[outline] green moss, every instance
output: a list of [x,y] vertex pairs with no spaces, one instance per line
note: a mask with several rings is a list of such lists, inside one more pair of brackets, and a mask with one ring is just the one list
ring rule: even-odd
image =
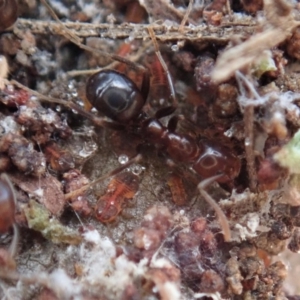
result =
[[74,230],[69,227],[62,225],[56,218],[52,217],[45,207],[41,204],[40,204],[33,200],[29,200],[29,206],[24,209],[25,215],[28,223],[28,227],[39,232],[47,239],[51,240],[54,243],[78,244],[81,242],[82,238],[78,232]]
[[274,61],[271,55],[271,52],[269,51],[264,51],[262,55],[257,59],[253,65],[253,70],[252,68],[253,74],[258,80],[264,73],[271,71],[276,71],[277,69]]
[[299,174],[300,174],[300,130],[297,131],[297,132],[291,140],[280,150],[274,155],[274,160],[278,163],[283,167],[285,167],[289,169],[290,173]]

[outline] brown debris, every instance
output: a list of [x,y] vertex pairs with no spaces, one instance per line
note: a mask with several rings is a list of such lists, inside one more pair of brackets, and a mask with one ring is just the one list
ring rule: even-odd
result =
[[64,195],[62,191],[62,186],[60,182],[54,177],[48,174],[46,176],[38,178],[31,177],[18,174],[9,174],[10,178],[15,185],[22,190],[27,193],[31,195],[35,198],[41,203],[45,205],[49,212],[58,217],[62,212],[65,205],[65,200]]
[[52,142],[49,142],[45,147],[45,154],[47,161],[50,165],[51,169],[58,172],[65,172],[69,170],[74,168],[75,166],[74,158],[73,157],[69,151],[64,149],[58,145]]
[[292,251],[292,252],[299,253],[300,249],[300,229],[298,228],[296,228],[293,233],[292,237],[288,245],[288,249]]
[[19,135],[11,133],[3,135],[0,142],[0,152],[6,152],[10,158],[13,164],[21,171],[26,174],[31,174],[35,176],[40,176],[44,174],[46,170],[46,161],[43,153],[39,152],[35,150],[33,144],[23,137]]

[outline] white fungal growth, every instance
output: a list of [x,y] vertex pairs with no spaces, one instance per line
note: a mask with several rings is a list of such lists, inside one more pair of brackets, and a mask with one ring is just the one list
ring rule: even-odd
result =
[[259,220],[259,215],[256,213],[247,213],[243,218],[240,223],[236,223],[235,226],[234,234],[235,240],[242,241],[257,236],[256,232],[259,226],[260,218]]
[[79,295],[81,291],[81,286],[77,284],[75,280],[69,277],[63,269],[56,269],[50,274],[48,278],[48,282],[49,288],[51,288],[55,293],[58,297],[60,299],[70,299],[76,295]]

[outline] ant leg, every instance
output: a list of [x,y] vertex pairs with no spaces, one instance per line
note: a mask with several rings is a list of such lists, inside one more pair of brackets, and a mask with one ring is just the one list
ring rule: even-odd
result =
[[146,102],[149,93],[150,85],[150,76],[148,71],[144,71],[146,72],[143,72],[143,77],[141,86],[140,90],[142,95]]
[[176,116],[172,116],[169,121],[167,127],[170,133],[171,132],[175,132],[177,127],[178,122],[185,119],[184,118],[182,115],[178,115]]
[[166,106],[168,107],[164,107],[160,109],[156,112],[154,117],[157,119],[160,119],[167,116],[171,115],[176,109],[176,107],[172,106]]
[[194,2],[194,0],[189,0],[189,3],[183,18],[180,24],[178,31],[182,33],[184,32],[184,29],[185,25],[189,18],[189,16],[192,10]]
[[223,229],[223,233],[225,242],[230,242],[231,238],[231,232],[228,220],[218,204],[216,202],[205,190],[209,185],[219,178],[223,176],[222,173],[221,175],[217,175],[206,179],[202,181],[198,184],[198,189],[200,193],[207,202],[208,204],[212,206],[215,211],[217,215],[222,229]]
[[112,121],[108,121],[103,118],[95,116],[74,103],[73,102],[69,102],[65,100],[58,99],[46,96],[29,88],[14,80],[11,80],[10,83],[26,91],[30,94],[37,97],[40,101],[50,102],[51,103],[55,103],[61,105],[77,112],[82,116],[85,117],[90,120],[93,124],[97,126],[104,127],[116,130],[122,130],[126,127],[125,126],[119,123]]
[[153,28],[149,27],[148,30],[150,36],[154,45],[156,55],[162,66],[165,72],[167,77],[170,90],[171,93],[172,107],[175,107],[174,111],[176,109],[178,105],[176,97],[175,92],[173,81],[171,77],[171,75],[165,62],[160,52]]

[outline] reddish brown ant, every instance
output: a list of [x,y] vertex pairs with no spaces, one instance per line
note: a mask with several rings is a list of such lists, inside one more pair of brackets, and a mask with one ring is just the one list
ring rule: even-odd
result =
[[168,115],[175,111],[175,107],[171,106],[158,110],[153,118],[144,115],[141,111],[145,103],[149,88],[149,82],[143,82],[141,91],[129,78],[122,74],[112,70],[105,70],[96,73],[90,77],[87,83],[86,88],[87,99],[100,111],[112,120],[111,125],[132,127],[148,141],[153,144],[158,145],[166,151],[170,157],[176,161],[190,163],[195,171],[203,178],[209,178],[216,175],[219,175],[217,182],[227,182],[232,180],[239,174],[240,168],[240,161],[229,150],[210,141],[202,141],[198,142],[189,136],[175,132],[176,127],[179,117],[173,116],[166,127],[158,120]]
[[[224,237],[226,241],[230,241],[230,231],[228,223],[225,216],[219,207],[209,195],[203,189],[213,181],[224,183],[229,182],[236,178],[240,171],[240,159],[233,154],[230,150],[212,141],[203,140],[199,141],[189,135],[175,132],[179,120],[179,116],[173,116],[169,121],[167,126],[164,126],[159,119],[170,115],[175,111],[177,106],[174,89],[169,71],[158,49],[158,46],[153,31],[149,30],[150,35],[154,43],[156,54],[166,74],[168,80],[172,102],[173,101],[172,105],[166,107],[158,110],[153,117],[150,117],[142,110],[146,102],[149,91],[150,79],[148,72],[144,70],[142,82],[140,88],[130,79],[124,75],[114,70],[102,70],[92,75],[88,80],[86,84],[86,96],[88,101],[99,111],[112,121],[108,121],[104,118],[98,117],[76,105],[75,103],[43,96],[33,91],[31,93],[37,95],[40,99],[64,105],[76,111],[89,119],[96,125],[120,130],[124,129],[139,135],[148,143],[153,144],[164,150],[174,161],[190,164],[195,172],[201,176],[201,178],[206,180],[198,185],[199,190],[204,198],[213,206],[222,222],[221,221],[224,232]],[[134,158],[122,167],[115,170],[108,175],[111,176],[124,169],[130,164],[136,161]],[[131,62],[129,66],[140,70],[142,69]],[[125,59],[118,60],[127,63]],[[19,86],[20,84],[12,82]]]
[[2,268],[9,268],[11,269],[15,267],[15,263],[13,257],[16,255],[19,238],[19,232],[17,226],[15,222],[15,212],[16,200],[14,190],[11,182],[6,174],[1,174],[0,179],[0,210],[1,214],[0,223],[0,233],[6,233],[12,226],[14,230],[14,234],[9,250],[0,249],[0,263]]
[[139,184],[138,176],[137,176],[130,172],[124,172],[116,175],[110,182],[107,188],[106,192],[98,201],[96,207],[96,217],[100,222],[105,223],[113,222],[120,213],[123,207],[125,201],[133,198],[135,194],[138,190]]

